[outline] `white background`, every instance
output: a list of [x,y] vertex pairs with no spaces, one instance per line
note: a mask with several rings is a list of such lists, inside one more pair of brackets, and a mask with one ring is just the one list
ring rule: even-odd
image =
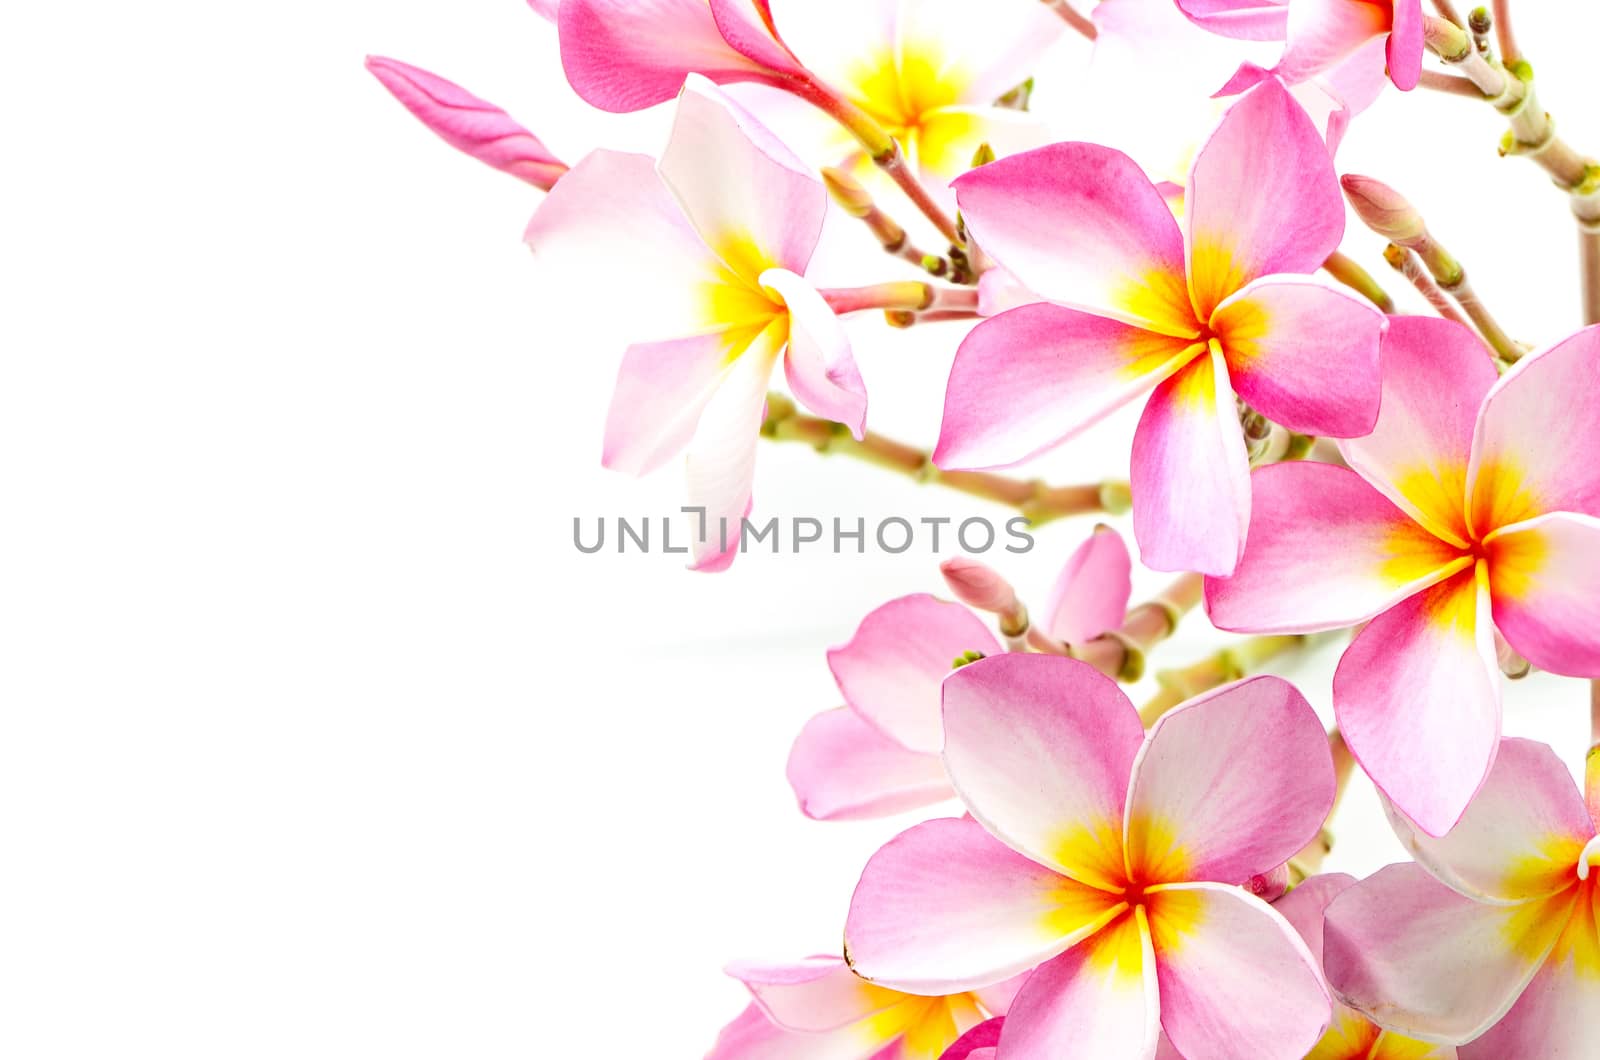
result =
[[[718,967],[735,956],[788,957],[834,948],[853,881],[866,855],[909,820],[832,826],[801,819],[782,775],[789,741],[808,715],[838,703],[822,655],[881,601],[939,587],[932,554],[746,557],[727,576],[690,575],[671,556],[578,556],[571,543],[572,517],[673,512],[681,499],[675,472],[633,483],[598,468],[599,432],[619,351],[542,293],[519,236],[538,194],[436,143],[361,70],[368,51],[433,68],[511,109],[572,161],[594,144],[658,145],[667,113],[601,121],[564,88],[549,28],[516,0],[293,0],[269,6],[185,2],[10,5],[0,30],[5,161],[0,210],[4,376],[0,383],[0,916],[0,1054],[18,1057],[698,1057],[744,1002]],[[1348,137],[1340,168],[1384,176],[1414,196],[1514,334],[1542,345],[1578,324],[1572,228],[1561,198],[1529,163],[1495,158],[1500,122],[1485,106],[1391,93]],[[796,448],[762,452],[757,504],[769,514],[863,517],[1006,513]],[[852,325],[880,431],[931,445],[958,326],[892,334],[868,317]],[[1591,35],[1568,27],[1586,4],[1519,2],[1520,29],[1562,130],[1581,144],[1600,144]],[[1510,690],[1506,729],[1553,741],[1575,769],[1587,734],[1582,685],[1537,677]],[[1339,817],[1334,867],[1364,873],[1399,855],[1360,777]],[[1127,415],[1040,463],[1059,482],[1125,471]],[[1089,521],[1047,527],[1034,554],[995,561],[1037,602]],[[1219,641],[1196,615],[1156,665],[1186,662]],[[1099,95],[1065,101],[1104,120],[1159,100]],[[1333,652],[1295,674],[1325,711]],[[1374,238],[1353,229],[1345,244],[1391,284]],[[852,268],[888,278],[892,264],[862,249]]]

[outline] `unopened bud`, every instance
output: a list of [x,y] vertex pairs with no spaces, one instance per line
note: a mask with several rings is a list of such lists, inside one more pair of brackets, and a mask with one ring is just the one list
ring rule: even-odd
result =
[[996,160],[996,154],[991,144],[983,142],[975,152],[970,168],[977,168],[988,164]]
[[1248,892],[1269,903],[1275,901],[1289,891],[1290,869],[1286,863],[1266,873],[1254,875],[1246,884],[1245,888]]
[[941,564],[940,569],[949,588],[959,601],[977,610],[1003,616],[1017,613],[1022,608],[1013,587],[1004,577],[983,563],[966,557],[958,556],[947,559]]
[[969,650],[954,658],[952,662],[952,669],[959,669],[974,662],[979,661],[987,657],[984,653],[974,650]]
[[1422,217],[1406,199],[1387,185],[1373,178],[1351,174],[1341,177],[1341,183],[1348,199],[1362,221],[1377,234],[1403,246],[1425,236],[1426,228]]
[[834,167],[825,167],[820,171],[824,184],[836,203],[850,216],[858,218],[865,217],[872,211],[874,204],[870,195],[860,182],[842,170]]

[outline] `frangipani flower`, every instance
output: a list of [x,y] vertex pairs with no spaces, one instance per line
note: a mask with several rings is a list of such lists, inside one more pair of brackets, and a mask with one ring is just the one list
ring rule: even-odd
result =
[[737,553],[741,520],[749,509],[756,448],[768,382],[781,357],[791,390],[811,409],[863,436],[867,398],[842,326],[821,295],[802,277],[820,234],[827,203],[826,190],[774,137],[703,78],[691,77],[684,87],[669,144],[657,166],[644,156],[597,150],[565,176],[535,214],[526,236],[531,247],[567,273],[577,272],[617,293],[616,306],[640,328],[651,325],[660,339],[627,348],[606,425],[603,463],[613,469],[644,475],[688,447],[688,501],[705,512],[692,548],[697,569],[725,569]]
[[1231,573],[1243,548],[1250,510],[1249,467],[1234,394],[1271,419],[1297,432],[1345,437],[1367,433],[1378,417],[1378,346],[1385,318],[1375,308],[1308,275],[1337,247],[1345,225],[1342,197],[1323,142],[1305,113],[1277,82],[1269,80],[1237,101],[1195,159],[1187,184],[1186,231],[1181,232],[1160,192],[1124,154],[1090,143],[1058,144],[981,167],[956,180],[958,201],[977,244],[1045,302],[1013,309],[983,322],[963,342],[952,368],[935,462],[942,468],[976,469],[1010,465],[1037,455],[1152,389],[1131,454],[1134,528],[1147,567],[1219,574]]
[[[1378,1026],[1351,1007],[1335,1003],[1332,1024],[1305,1060],[1457,1060],[1456,1050],[1449,1045],[1424,1042]],[[1345,874],[1326,874],[1310,878],[1275,902],[1274,906],[1302,936],[1320,968],[1323,960],[1324,944],[1324,914],[1328,905],[1358,881]]]
[[706,1060],[937,1060],[965,1031],[1007,1010],[1019,984],[1004,982],[988,989],[935,997],[906,994],[869,984],[854,975],[840,958],[822,956],[791,964],[734,964],[727,971],[746,985],[755,1001],[723,1031]]
[[1364,769],[1396,806],[1432,836],[1454,826],[1491,767],[1500,736],[1500,690],[1495,631],[1535,666],[1565,675],[1600,676],[1600,468],[1586,455],[1600,450],[1600,418],[1595,412],[1600,374],[1600,328],[1591,328],[1521,361],[1500,380],[1478,339],[1462,326],[1436,319],[1394,317],[1384,347],[1383,413],[1371,436],[1340,444],[1349,469],[1314,463],[1265,467],[1255,474],[1256,505],[1245,555],[1233,578],[1206,581],[1207,606],[1213,622],[1223,629],[1281,633],[1334,629],[1371,621],[1346,651],[1335,676],[1333,698],[1341,732]]
[[[999,654],[1003,649],[983,620],[965,607],[924,593],[895,599],[866,615],[850,641],[827,652],[829,665],[846,705],[814,716],[795,739],[786,772],[804,815],[819,820],[847,820],[890,815],[954,798],[940,755],[943,744],[940,691],[944,679],[965,659]],[[1040,621],[1049,635],[1072,644],[1085,641],[1121,624],[1131,590],[1127,550],[1114,530],[1102,526],[1068,558]]]
[[1460,1060],[1583,1060],[1595,1056],[1600,1033],[1600,878],[1593,870],[1600,859],[1596,825],[1564,764],[1545,744],[1507,738],[1483,788],[1453,831],[1442,839],[1426,836],[1395,812],[1390,819],[1418,863],[1391,866],[1344,892],[1326,910],[1325,966],[1330,983],[1344,999],[1382,1025],[1425,1039],[1459,1043]]
[[552,154],[540,140],[499,108],[482,100],[453,83],[421,69],[395,60],[374,56],[366,60],[367,69],[419,120],[448,144],[481,161],[547,192],[569,168]]
[[1365,78],[1387,76],[1398,88],[1408,91],[1418,84],[1424,56],[1424,17],[1420,0],[1177,0],[1178,7],[1200,26],[1219,35],[1241,39],[1286,41],[1285,52],[1271,72],[1291,85],[1342,67],[1356,67]]
[[1189,1060],[1300,1060],[1321,1034],[1331,1006],[1307,947],[1278,913],[1239,885],[1284,863],[1316,835],[1334,801],[1335,775],[1325,733],[1311,708],[1292,686],[1271,676],[1246,680],[1200,697],[1162,717],[1147,737],[1136,711],[1115,683],[1082,662],[1048,655],[1008,654],[969,664],[944,683],[945,762],[970,818],[931,820],[902,833],[870,859],[855,893],[846,925],[846,958],[859,975],[891,988],[932,995],[983,987],[1035,966],[1008,1013],[998,1046],[998,1060],[1066,1056],[1113,1060],[1153,1057],[1162,1029]]

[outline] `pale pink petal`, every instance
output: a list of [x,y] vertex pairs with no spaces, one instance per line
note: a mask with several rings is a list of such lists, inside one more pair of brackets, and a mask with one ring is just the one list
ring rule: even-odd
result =
[[986,106],[1037,72],[1038,63],[1067,30],[1065,22],[1034,0],[985,0],[981,4],[963,0],[917,0],[901,5],[897,42],[902,68],[919,61],[937,63],[938,82],[959,88],[957,103]]
[[1335,775],[1326,733],[1308,702],[1291,684],[1277,677],[1263,676],[1241,681],[1196,698],[1158,720],[1134,767],[1128,801],[1126,840],[1128,863],[1136,878],[1152,882],[1212,881],[1237,885],[1281,865],[1316,837],[1334,803]]
[[482,162],[547,191],[568,169],[541,141],[501,109],[477,97],[457,85],[428,71],[388,58],[373,56],[366,60],[367,69],[420,121],[447,143]]
[[1340,442],[1340,452],[1350,467],[1435,533],[1464,544],[1467,539],[1464,511],[1467,469],[1478,410],[1497,377],[1483,344],[1465,326],[1441,319],[1417,317],[1391,317],[1382,345],[1383,380],[1381,412],[1375,429],[1368,437]]
[[549,21],[555,22],[559,6],[560,0],[528,0],[529,4],[533,11]]
[[1506,640],[1531,663],[1541,669],[1570,676],[1600,677],[1600,520],[1586,515],[1554,513],[1503,529],[1489,538],[1489,568],[1495,623]]
[[1390,84],[1385,54],[1386,39],[1376,37],[1335,68],[1291,88],[1291,93],[1323,129],[1330,156],[1335,156],[1352,119],[1370,107]]
[[1240,1056],[1259,1060],[1301,1060],[1320,1036],[1331,1015],[1330,1001],[1311,952],[1289,924],[1265,902],[1234,887],[1199,883],[1171,887],[1153,894],[1148,907],[1161,995],[1161,1021],[1166,1034],[1188,1060],[1231,1060]]
[[872,1034],[871,1023],[850,1025],[823,1033],[805,1033],[788,1030],[773,1022],[756,1003],[751,1003],[737,1019],[724,1028],[716,1045],[704,1060],[876,1060],[884,1044],[881,1036]]
[[789,313],[789,339],[785,360],[786,377],[792,391],[807,408],[821,416],[847,426],[858,440],[864,437],[868,397],[842,323],[813,286],[801,277],[785,269],[772,269],[760,275],[760,286],[783,301]]
[[1491,1030],[1459,1050],[1460,1060],[1587,1060],[1596,1054],[1596,1017],[1600,1010],[1600,913],[1574,913],[1568,932],[1510,1010]]
[[689,222],[735,276],[755,282],[769,269],[780,268],[803,274],[819,238],[828,200],[823,184],[747,112],[704,78],[693,76],[686,81],[676,111],[672,133],[658,167],[663,181],[678,199]]
[[1200,355],[1156,388],[1141,417],[1133,442],[1131,479],[1134,529],[1144,565],[1160,571],[1193,571],[1221,577],[1233,573],[1243,550],[1252,507],[1248,458],[1225,363],[1213,344],[1212,352]]
[[846,956],[855,972],[871,982],[912,993],[937,995],[983,987],[1006,980],[1055,956],[1114,916],[1121,898],[1077,883],[1012,851],[968,817],[927,821],[895,837],[869,860],[855,891],[845,927]]
[[1197,155],[1186,186],[1189,285],[1197,313],[1206,320],[1217,305],[1255,279],[1277,273],[1314,273],[1337,247],[1344,230],[1344,202],[1326,146],[1307,114],[1277,80],[1259,83],[1232,106]]
[[979,297],[978,311],[981,316],[988,317],[996,316],[1008,310],[1039,302],[1040,298],[1023,286],[1006,270],[997,266],[986,270],[979,279],[978,287]]
[[1419,82],[1423,65],[1425,20],[1421,0],[1393,0],[1392,25],[1386,48],[1389,75],[1396,86],[1405,92],[1414,89]]
[[1052,637],[1070,644],[1081,644],[1121,625],[1132,593],[1131,577],[1132,561],[1122,537],[1112,527],[1101,525],[1072,554],[1055,582],[1040,619],[1042,626]]
[[1136,711],[1116,683],[1087,664],[1058,656],[1016,653],[997,656],[964,666],[947,679],[944,686],[945,760],[952,781],[972,815],[1009,846],[1086,884],[1119,889],[1123,877],[1122,814],[1132,764],[1145,735]]
[[1427,874],[1419,865],[1391,865],[1344,892],[1327,907],[1324,930],[1324,970],[1336,995],[1381,1025],[1411,1036],[1454,1042],[1470,1040],[1494,1024],[1510,1008],[1554,944],[1563,924],[1539,908],[1487,905],[1461,896]]
[[1023,987],[1003,1026],[996,1060],[1033,1060],[1045,1057],[1092,1057],[1098,1060],[1152,1060],[1160,1031],[1161,1002],[1149,929],[1142,909],[1125,914],[1117,923],[1037,969]]
[[1496,903],[1519,902],[1548,896],[1573,884],[1573,868],[1582,849],[1596,833],[1583,799],[1568,769],[1547,745],[1523,739],[1503,739],[1492,770],[1458,824],[1444,838],[1429,837],[1391,809],[1390,817],[1396,833],[1419,863],[1445,884],[1474,899]]
[[940,758],[935,754],[912,751],[891,740],[847,707],[815,715],[804,727],[791,749],[786,774],[805,816],[821,820],[852,820],[892,815],[954,797]]
[[1088,143],[1061,143],[1017,155],[974,169],[955,181],[958,204],[975,241],[1028,288],[1056,302],[1185,338],[1198,334],[1186,292],[1182,236],[1163,197],[1135,163],[1121,152]]
[[1354,756],[1388,798],[1429,835],[1442,835],[1455,824],[1492,766],[1500,734],[1500,680],[1487,591],[1469,569],[1400,603],[1371,621],[1346,651],[1334,676],[1333,699],[1339,726]]
[[[1286,51],[1274,72],[1287,83],[1297,83],[1334,68],[1361,50],[1368,42],[1389,32],[1393,14],[1390,3],[1375,4],[1364,0],[1295,0],[1289,7]],[[1420,70],[1420,53],[1415,59]]]
[[828,664],[847,704],[884,734],[908,749],[937,755],[945,743],[940,703],[940,685],[952,671],[955,660],[971,651],[993,656],[1002,649],[983,621],[964,607],[923,593],[891,600],[866,616],[849,642],[828,651]]
[[1600,452],[1600,366],[1600,326],[1592,326],[1547,349],[1523,358],[1499,380],[1484,402],[1473,442],[1469,487],[1474,526],[1483,533],[1550,512],[1567,510],[1600,517],[1600,463],[1574,455]]
[[992,1060],[999,1041],[1004,1018],[996,1018],[984,1022],[971,1029],[947,1049],[938,1060]]
[[1177,0],[1178,8],[1199,26],[1219,35],[1248,40],[1284,40],[1287,34],[1289,0]]
[[1380,392],[1379,350],[1386,317],[1371,303],[1355,298],[1318,279],[1269,277],[1256,281],[1226,300],[1212,317],[1212,326],[1222,343],[1234,389],[1253,408],[1289,430],[1318,436],[1349,437],[1369,434],[1378,420]]
[[1340,873],[1328,873],[1309,878],[1271,905],[1292,926],[1305,942],[1315,967],[1321,968],[1323,953],[1324,915],[1328,905],[1357,882],[1354,877]]
[[904,995],[869,984],[853,974],[841,958],[829,956],[815,956],[802,961],[779,964],[746,961],[730,964],[725,972],[743,983],[771,1020],[790,1030],[809,1033],[825,1032],[866,1018],[904,1000]]
[[1366,621],[1462,567],[1458,551],[1439,541],[1354,473],[1331,464],[1301,462],[1270,465],[1253,472],[1251,520],[1244,554],[1232,577],[1206,580],[1206,603],[1211,620],[1221,629],[1265,633],[1299,633],[1348,627]]
[[977,325],[960,345],[948,382],[940,439],[933,458],[939,467],[969,469],[1003,466],[1029,459],[1104,418],[1179,368],[1191,344],[1105,318],[1041,302],[1014,309]]
[[715,334],[632,346],[624,354],[607,419],[602,463],[610,469],[641,476],[659,467],[689,444],[701,412],[724,378],[727,365],[727,344],[723,337]]

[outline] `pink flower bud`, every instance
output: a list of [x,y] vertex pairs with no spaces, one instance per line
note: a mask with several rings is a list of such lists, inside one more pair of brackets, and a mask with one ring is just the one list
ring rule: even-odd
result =
[[452,82],[415,67],[384,57],[368,57],[366,67],[406,108],[444,141],[484,163],[546,191],[568,170],[535,136],[500,109],[476,97]]
[[1001,575],[980,562],[964,557],[953,557],[944,561],[940,568],[947,584],[958,600],[972,608],[998,615],[1015,614],[1021,606],[1013,588]]
[[1412,242],[1427,232],[1422,217],[1408,201],[1392,188],[1373,178],[1351,174],[1341,177],[1341,184],[1350,203],[1365,224],[1380,236],[1402,245]]
[[1273,902],[1289,891],[1290,873],[1289,867],[1286,863],[1266,873],[1253,876],[1245,885],[1245,890],[1267,902]]

